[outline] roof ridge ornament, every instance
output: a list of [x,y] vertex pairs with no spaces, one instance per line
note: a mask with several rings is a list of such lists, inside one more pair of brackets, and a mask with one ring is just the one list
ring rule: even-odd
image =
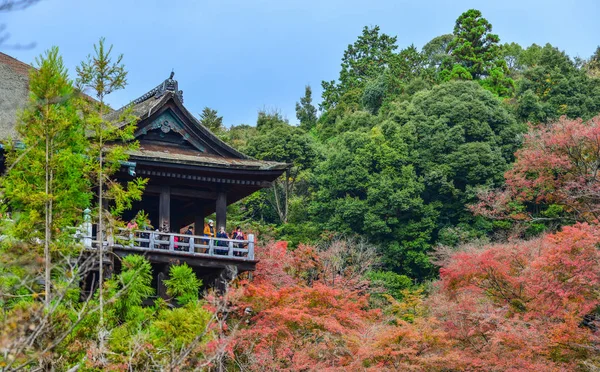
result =
[[160,84],[145,94],[131,102],[131,104],[137,104],[145,101],[152,97],[156,98],[160,98],[167,92],[174,92],[181,102],[183,103],[183,91],[178,89],[178,82],[173,79],[174,75],[174,71],[171,71],[169,78],[165,80]]

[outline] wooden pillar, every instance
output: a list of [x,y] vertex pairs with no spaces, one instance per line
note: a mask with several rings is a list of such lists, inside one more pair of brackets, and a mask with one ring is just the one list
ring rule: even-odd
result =
[[203,215],[199,214],[197,214],[196,216],[195,214],[194,225],[194,235],[199,235],[197,236],[203,235],[204,228],[204,224],[205,224]]
[[159,201],[159,224],[158,228],[161,229],[166,222],[167,227],[168,225],[169,232],[171,228],[170,213],[170,186],[161,186],[160,196]]
[[221,191],[217,193],[216,206],[216,231],[220,231],[219,230],[221,226],[225,227],[226,232],[227,231],[226,222],[227,193]]
[[204,227],[205,223],[204,218],[205,214],[204,213],[204,206],[201,201],[196,201],[194,204],[194,235],[203,235]]

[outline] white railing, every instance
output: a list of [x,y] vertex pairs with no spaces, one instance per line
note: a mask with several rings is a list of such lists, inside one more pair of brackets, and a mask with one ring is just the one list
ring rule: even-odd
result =
[[[254,261],[254,234],[249,234],[247,240],[240,240],[217,238],[184,234],[166,233],[148,230],[133,230],[120,228],[118,233],[110,236],[103,245],[128,250],[169,253],[202,257],[226,258],[235,260],[250,261]],[[92,247],[97,245],[98,241],[93,241]]]

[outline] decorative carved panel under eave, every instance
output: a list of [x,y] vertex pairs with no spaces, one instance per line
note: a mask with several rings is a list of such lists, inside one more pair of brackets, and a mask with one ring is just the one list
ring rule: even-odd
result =
[[186,129],[186,125],[169,108],[147,122],[141,122],[139,127],[135,134],[136,139],[142,144],[145,142],[158,143],[164,143],[169,146],[175,146],[184,149],[193,149],[203,153],[213,153],[203,140],[193,133]]

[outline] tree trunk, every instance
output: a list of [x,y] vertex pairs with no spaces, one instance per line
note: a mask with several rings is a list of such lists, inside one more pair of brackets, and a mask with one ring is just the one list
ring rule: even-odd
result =
[[50,182],[50,167],[49,163],[50,155],[50,140],[48,130],[46,127],[46,140],[45,163],[45,228],[44,251],[45,274],[44,281],[45,295],[44,299],[46,309],[50,307],[50,263],[50,239],[51,235],[50,224],[50,200],[49,196]]
[[98,180],[99,194],[99,206],[98,204],[99,216],[97,234],[99,258],[99,297],[100,327],[102,330],[104,323],[103,310],[104,310],[103,287],[103,245],[104,241],[103,212],[103,179],[102,181],[103,170],[102,137],[100,137],[100,147]]

